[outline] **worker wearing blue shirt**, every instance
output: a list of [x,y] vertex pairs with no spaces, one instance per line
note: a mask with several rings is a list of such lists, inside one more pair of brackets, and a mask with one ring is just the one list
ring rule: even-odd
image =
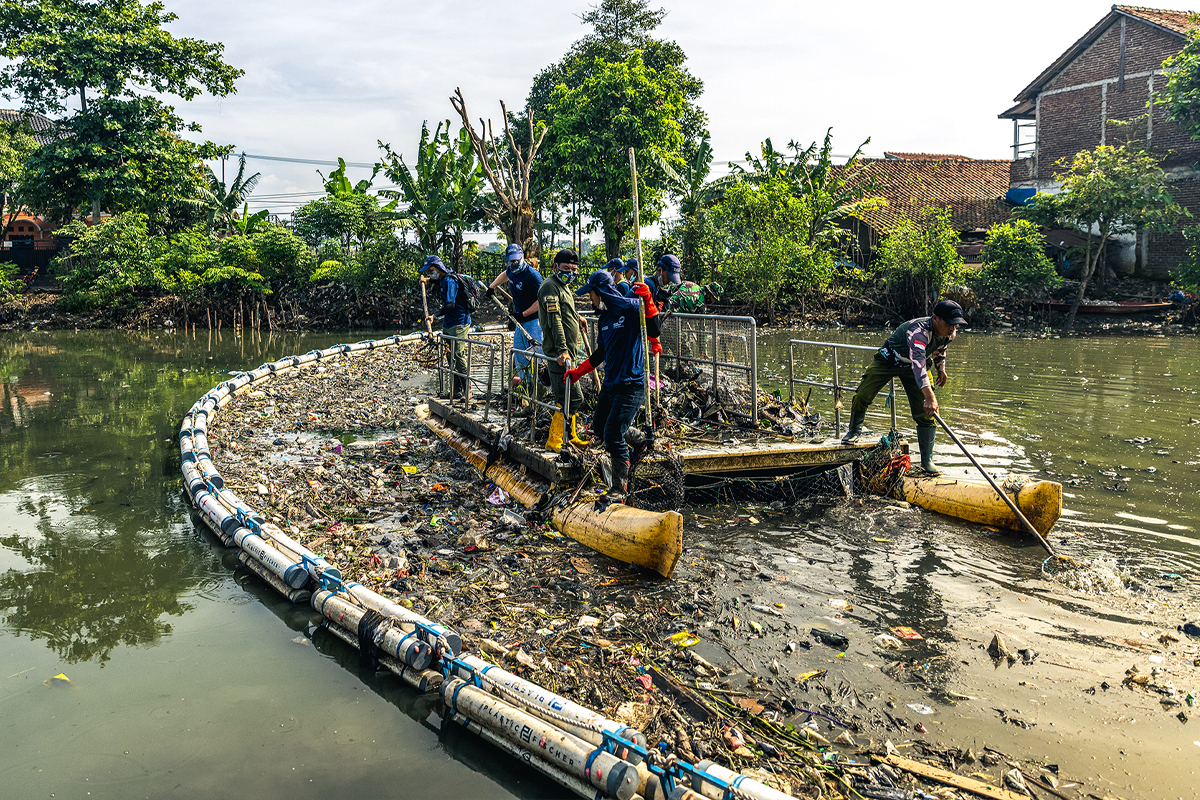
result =
[[[446,266],[437,255],[429,255],[424,261],[419,271],[422,283],[436,282],[435,293],[442,301],[441,311],[430,316],[431,321],[441,316],[443,335],[466,340],[471,322],[471,316],[459,301],[460,288],[452,268]],[[468,390],[466,344],[455,340],[452,344],[452,371],[459,374],[452,375],[452,400],[465,396]]]
[[[522,248],[514,243],[507,246],[505,253],[505,270],[498,275],[487,288],[486,294],[491,298],[496,288],[506,283],[511,287],[512,312],[518,324],[514,333],[514,350],[541,352],[542,332],[538,316],[538,292],[544,279],[539,271],[525,260]],[[522,381],[530,386],[530,357],[518,354],[516,358],[518,374],[513,380],[514,385]]]
[[643,401],[645,376],[645,364],[639,308],[643,301],[640,295],[625,297],[617,290],[610,272],[599,270],[590,275],[587,281],[575,294],[589,294],[592,304],[599,314],[597,346],[588,359],[566,373],[571,382],[575,383],[601,363],[605,364],[604,380],[593,417],[592,428],[602,439],[611,456],[614,494],[626,493],[630,469],[629,451],[625,437]]

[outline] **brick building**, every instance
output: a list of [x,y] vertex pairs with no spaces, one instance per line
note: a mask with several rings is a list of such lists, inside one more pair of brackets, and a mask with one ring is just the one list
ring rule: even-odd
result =
[[926,208],[950,209],[951,223],[962,241],[959,251],[968,262],[977,261],[983,238],[988,228],[1007,221],[1013,207],[1004,198],[1009,187],[1010,161],[972,159],[960,155],[888,152],[883,159],[862,159],[862,177],[876,189],[870,195],[885,198],[887,206],[865,213],[863,220],[853,219],[846,221],[852,236],[849,256],[858,264],[865,265],[870,262],[881,240],[895,229],[900,220],[920,218]]
[[[1200,173],[1191,167],[1200,160],[1200,142],[1193,142],[1175,123],[1168,120],[1163,106],[1148,108],[1148,102],[1165,80],[1162,62],[1182,49],[1195,26],[1190,12],[1113,5],[1109,13],[1061,55],[1015,97],[1016,104],[998,116],[1014,121],[1013,154],[1010,182],[1012,188],[1055,192],[1059,185],[1053,178],[1076,153],[1099,145],[1123,143],[1133,135],[1143,139],[1167,169],[1172,195],[1200,221]],[[1167,277],[1185,257],[1186,245],[1181,233],[1156,234],[1142,231],[1110,251],[1110,265],[1123,274],[1137,271],[1153,277]],[[1133,127],[1114,127],[1113,121],[1137,120]]]

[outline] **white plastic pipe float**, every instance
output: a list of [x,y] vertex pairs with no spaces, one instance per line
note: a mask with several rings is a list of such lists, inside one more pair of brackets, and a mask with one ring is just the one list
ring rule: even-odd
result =
[[[695,765],[697,771],[705,773],[730,786],[735,796],[749,800],[795,800],[790,796],[773,788],[720,765],[710,760],[703,760]],[[697,775],[693,775],[693,784],[692,789],[698,793],[714,800],[724,800],[726,793],[716,784],[707,782]]]
[[[407,665],[420,670],[428,669],[433,657],[433,649],[414,632],[406,632],[395,626],[389,626],[375,636],[375,644],[380,650]],[[352,604],[341,596],[327,590],[319,590],[312,596],[311,603],[312,607],[333,622],[355,634],[359,634],[359,626],[365,610]]]
[[265,582],[293,603],[297,605],[309,605],[311,598],[312,592],[305,588],[295,589],[285,583],[245,551],[238,552],[238,560],[248,569],[253,572]]
[[407,632],[416,630],[420,638],[437,652],[439,645],[439,638],[443,639],[452,656],[456,656],[462,651],[462,640],[460,635],[451,629],[430,620],[382,596],[357,582],[347,582],[342,585],[343,590],[367,607],[387,616],[398,620],[402,628]]
[[518,705],[535,714],[551,721],[576,736],[595,745],[603,744],[603,732],[609,732],[642,747],[648,747],[648,739],[639,731],[606,718],[602,715],[472,655],[464,655],[456,659],[451,671],[452,676],[467,680],[477,677],[483,688],[501,697],[510,704]]
[[[444,680],[442,674],[430,669],[418,670],[404,664],[391,656],[381,652],[378,656],[379,663],[398,676],[408,685],[420,692],[436,691],[442,684]],[[357,637],[332,621],[327,621],[323,628],[358,650]]]
[[447,721],[461,726],[498,748],[545,775],[560,785],[587,800],[598,800],[603,796],[591,785],[542,759],[533,757],[520,747],[462,714],[451,714]]
[[547,722],[509,704],[461,679],[451,678],[441,686],[442,701],[454,712],[462,714],[530,754],[546,761],[618,800],[631,800],[640,782],[637,768]]

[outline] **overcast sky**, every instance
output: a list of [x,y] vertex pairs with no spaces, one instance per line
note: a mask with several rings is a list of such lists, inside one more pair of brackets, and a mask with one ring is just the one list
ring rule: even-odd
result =
[[[688,68],[706,84],[700,103],[708,114],[717,166],[738,158],[770,136],[778,147],[793,139],[807,144],[833,128],[836,152],[845,154],[869,136],[866,154],[880,157],[884,150],[953,153],[979,158],[1011,158],[1012,123],[996,119],[1015,95],[1110,9],[1108,4],[1078,0],[1039,2],[829,2],[663,0],[669,13],[657,35],[677,41],[688,55]],[[414,151],[422,121],[447,119],[454,113],[447,98],[461,86],[473,116],[499,118],[499,99],[514,107],[523,103],[535,73],[558,58],[585,30],[577,16],[596,0],[422,0],[291,0],[287,3],[258,0],[166,0],[166,7],[179,15],[173,33],[224,42],[226,61],[246,71],[234,96],[178,104],[183,117],[201,122],[205,137],[249,154],[373,163],[381,139],[407,155]],[[248,166],[264,174],[251,206],[284,213],[321,192],[316,166],[254,160]],[[1159,7],[1184,9],[1188,6],[1162,2]],[[349,172],[353,180],[368,174],[360,169]]]

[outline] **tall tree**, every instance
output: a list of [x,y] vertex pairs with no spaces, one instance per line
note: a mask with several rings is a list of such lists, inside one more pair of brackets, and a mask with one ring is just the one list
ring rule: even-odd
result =
[[531,169],[548,130],[543,123],[534,124],[534,115],[527,110],[525,125],[528,133],[526,141],[519,146],[513,132],[513,120],[502,100],[500,104],[504,121],[503,139],[498,138],[493,130],[491,122],[480,119],[480,131],[476,133],[460,89],[456,88],[454,96],[449,99],[460,117],[481,169],[494,193],[495,205],[484,206],[482,210],[511,243],[519,244],[529,257],[539,255],[531,193],[532,188]]
[[[145,91],[191,100],[204,92],[223,97],[234,92],[234,81],[244,73],[222,61],[223,45],[173,36],[163,28],[178,18],[157,1],[144,5],[137,0],[6,0],[0,6],[0,93],[6,98],[19,95],[26,109],[51,114],[68,113],[68,99],[78,103],[78,109],[58,133],[77,140],[71,160],[86,178],[93,219],[109,201],[106,161],[115,157],[108,148],[113,137],[120,138],[124,153],[152,164],[159,134],[177,135],[183,127],[170,107],[162,105],[164,126],[154,131],[139,123],[140,138],[112,131],[122,121],[140,113],[142,124],[151,117]],[[60,199],[73,192],[60,192]]]
[[696,103],[703,91],[703,83],[685,68],[686,55],[678,44],[669,40],[656,39],[652,35],[667,14],[664,9],[651,9],[647,0],[603,0],[580,16],[581,22],[592,29],[572,45],[561,60],[543,69],[535,78],[527,100],[535,119],[550,120],[549,108],[554,91],[559,84],[575,89],[596,72],[600,64],[623,63],[636,51],[640,51],[645,65],[671,80],[684,100],[675,117],[684,138],[683,151],[690,157],[699,144],[707,126],[707,117]]
[[328,240],[336,241],[342,249],[345,258],[349,260],[355,247],[362,248],[371,240],[390,232],[394,225],[394,210],[398,202],[394,200],[381,208],[378,197],[368,192],[383,165],[376,164],[370,179],[362,179],[352,184],[346,175],[345,160],[338,158],[339,167],[326,176],[319,171],[327,196],[301,206],[293,214],[293,223],[296,233],[315,247]]
[[643,223],[653,224],[665,205],[663,163],[676,170],[684,168],[683,137],[679,119],[685,100],[669,70],[664,75],[646,66],[637,50],[624,63],[596,63],[596,71],[575,89],[564,84],[556,87],[548,110],[552,137],[546,152],[546,166],[573,189],[603,226],[607,257],[618,257],[623,237],[633,222],[632,187],[627,150],[632,147],[638,154],[640,211]]
[[148,216],[150,233],[173,231],[203,218],[207,208],[200,198],[204,185],[201,161],[218,157],[225,151],[210,143],[197,145],[180,137],[185,124],[156,99],[147,97],[126,100],[109,98],[95,99],[87,112],[78,113],[59,124],[57,138],[35,149],[29,158],[21,192],[28,206],[61,221],[69,221],[78,209],[91,203],[96,223],[100,206],[114,213],[135,211]]
[[1200,27],[1188,34],[1188,41],[1182,50],[1164,61],[1163,66],[1166,76],[1166,84],[1160,87],[1151,102],[1165,107],[1170,118],[1177,122],[1193,139],[1200,138]]
[[245,73],[222,62],[223,44],[173,36],[162,27],[178,19],[158,1],[143,5],[137,0],[6,0],[0,7],[0,57],[7,61],[0,69],[0,91],[8,99],[14,91],[29,110],[51,114],[67,112],[66,100],[73,97],[85,113],[93,96],[109,99],[135,97],[134,87],[192,100],[204,91],[220,97],[234,92],[234,81]]

